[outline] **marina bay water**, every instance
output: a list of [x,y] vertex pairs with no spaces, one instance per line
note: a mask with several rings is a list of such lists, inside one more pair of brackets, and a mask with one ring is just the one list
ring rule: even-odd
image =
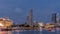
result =
[[0,31],[0,34],[60,34],[60,33],[59,29],[58,31],[56,30],[52,32],[50,32],[46,30],[38,31],[40,30],[16,30],[14,31]]

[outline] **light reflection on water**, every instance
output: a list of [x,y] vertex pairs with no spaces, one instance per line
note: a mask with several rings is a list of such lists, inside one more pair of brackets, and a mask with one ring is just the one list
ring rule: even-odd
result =
[[18,30],[14,31],[0,31],[0,34],[60,34],[60,31],[50,32],[46,30],[40,31],[33,30],[35,31],[31,30],[33,31],[26,30],[22,31],[24,30]]

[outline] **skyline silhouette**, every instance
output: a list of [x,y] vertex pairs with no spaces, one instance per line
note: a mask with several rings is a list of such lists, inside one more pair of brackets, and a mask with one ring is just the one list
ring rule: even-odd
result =
[[[60,5],[60,1],[59,3],[60,0],[4,0],[0,0],[0,17],[7,17],[11,18],[14,22],[14,23],[18,22],[19,23],[24,23],[26,20],[27,16],[29,13],[30,9],[34,10],[33,11],[33,18],[34,16],[33,20],[40,21],[41,21],[45,23],[47,22],[51,22],[51,15],[52,13],[60,13]],[[60,16],[60,14],[59,14],[59,18]]]

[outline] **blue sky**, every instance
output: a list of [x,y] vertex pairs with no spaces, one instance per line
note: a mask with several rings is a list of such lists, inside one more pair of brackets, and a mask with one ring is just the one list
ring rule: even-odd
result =
[[41,21],[46,22],[50,22],[51,20],[51,14],[56,12],[59,13],[60,13],[60,0],[0,0],[0,17],[7,17],[11,18],[14,22],[15,23],[16,22],[20,23],[24,23],[26,20],[27,16],[29,13],[30,9],[33,9],[33,16],[34,14],[33,18],[34,16],[33,20]]

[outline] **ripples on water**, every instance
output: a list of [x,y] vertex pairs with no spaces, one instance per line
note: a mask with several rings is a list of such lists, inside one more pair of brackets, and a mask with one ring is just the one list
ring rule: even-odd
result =
[[54,32],[50,32],[46,30],[41,31],[35,30],[23,30],[25,31],[21,30],[18,30],[14,31],[0,31],[0,34],[60,34],[60,31],[55,30]]

